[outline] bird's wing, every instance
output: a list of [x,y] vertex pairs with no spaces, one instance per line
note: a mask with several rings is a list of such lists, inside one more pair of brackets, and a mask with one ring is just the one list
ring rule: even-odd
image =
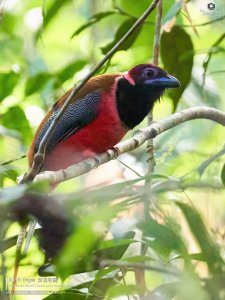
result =
[[[97,110],[100,99],[100,91],[95,91],[80,99],[76,100],[74,103],[70,104],[61,118],[58,123],[47,144],[46,153],[49,153],[57,144],[66,139],[76,132],[89,123],[94,120],[97,114]],[[60,108],[55,106],[52,113],[42,126],[36,138],[34,146],[34,153],[36,153],[38,149],[40,143],[47,130],[52,123],[56,116]]]

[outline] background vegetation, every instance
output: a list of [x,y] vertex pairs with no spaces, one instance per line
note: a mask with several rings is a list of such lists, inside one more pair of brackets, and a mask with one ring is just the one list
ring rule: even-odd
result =
[[[45,263],[43,251],[39,249],[37,241],[41,230],[36,230],[28,255],[23,258],[19,272],[18,293],[14,299],[137,299],[138,295],[143,299],[225,299],[224,279],[225,199],[224,128],[206,120],[189,121],[155,138],[155,173],[151,177],[151,191],[146,192],[144,185],[147,170],[145,145],[113,162],[78,178],[60,184],[53,196],[46,196],[48,184],[35,184],[16,186],[17,177],[27,171],[27,158],[7,164],[7,161],[25,154],[37,126],[48,109],[56,99],[85,75],[132,25],[148,6],[151,1],[119,0],[91,0],[87,1],[33,0],[2,0],[0,5],[0,182],[2,189],[0,196],[1,272],[1,290],[10,290],[15,254],[15,244],[20,225],[12,219],[22,217],[25,210],[40,217],[44,230],[40,243],[50,257],[60,247],[53,233],[58,232],[62,242],[67,235],[65,246],[54,258],[52,264]],[[182,89],[172,93],[167,93],[154,109],[154,119],[162,118],[177,110],[198,105],[207,105],[225,111],[224,93],[225,9],[222,1],[217,0],[215,10],[209,10],[207,4],[214,1],[183,1],[165,0],[163,7],[160,65],[182,81]],[[99,73],[124,71],[138,64],[152,61],[155,17],[155,10],[140,29],[133,34]],[[44,208],[45,216],[40,216],[31,209],[37,204]],[[23,198],[25,193],[32,195],[30,207]],[[149,212],[144,211],[143,201],[149,199]],[[24,295],[24,291],[36,291],[36,295]],[[40,295],[44,292],[60,292],[55,295]],[[4,291],[1,298],[8,299]],[[146,120],[140,127],[148,125]],[[132,136],[133,131],[125,137]]]

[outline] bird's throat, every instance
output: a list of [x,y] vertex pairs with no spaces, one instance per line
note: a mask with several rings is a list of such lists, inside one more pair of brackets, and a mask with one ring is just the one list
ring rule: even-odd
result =
[[123,77],[121,77],[117,83],[116,95],[117,109],[121,120],[127,128],[131,129],[138,125],[147,115],[151,109],[152,109],[158,95],[155,95],[154,91],[152,91],[143,86],[139,85],[131,85],[130,82]]

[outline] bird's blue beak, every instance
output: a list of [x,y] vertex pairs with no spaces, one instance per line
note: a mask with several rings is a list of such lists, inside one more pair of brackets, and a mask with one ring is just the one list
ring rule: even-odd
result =
[[176,78],[174,76],[168,75],[164,77],[161,77],[150,80],[148,80],[144,83],[150,84],[149,85],[158,87],[167,88],[176,88],[181,86],[180,81]]

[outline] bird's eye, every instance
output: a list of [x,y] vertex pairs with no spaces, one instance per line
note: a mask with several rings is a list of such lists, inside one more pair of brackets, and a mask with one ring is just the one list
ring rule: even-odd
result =
[[146,71],[146,75],[148,78],[152,78],[155,74],[155,70],[151,69],[147,69]]

